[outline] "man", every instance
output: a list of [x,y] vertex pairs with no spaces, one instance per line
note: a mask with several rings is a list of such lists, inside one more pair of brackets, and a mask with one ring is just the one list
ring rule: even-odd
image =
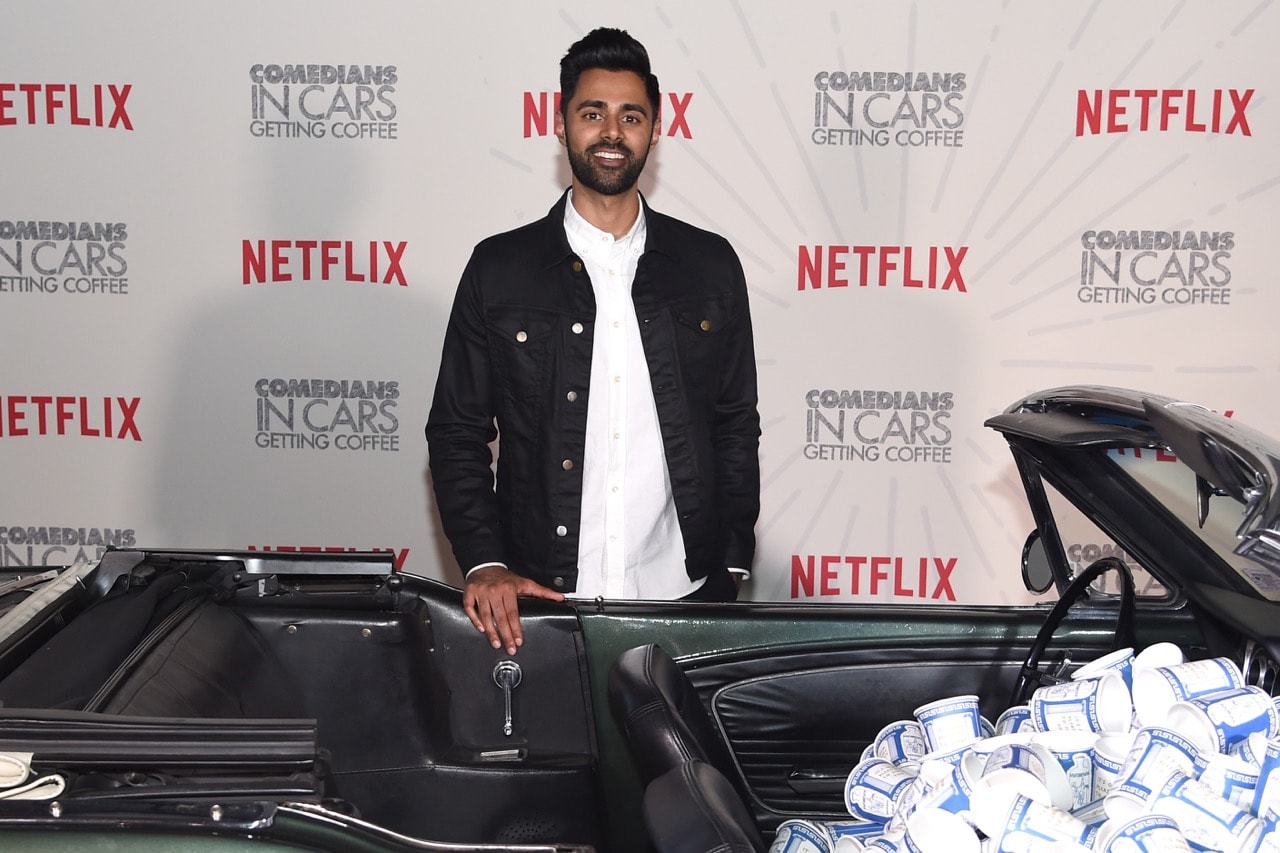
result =
[[[659,88],[644,47],[622,30],[597,29],[573,45],[561,61],[561,105],[554,132],[567,151],[573,179],[569,190],[542,220],[480,242],[462,276],[446,333],[437,387],[426,430],[435,492],[445,533],[466,576],[463,602],[467,615],[493,646],[513,654],[523,641],[516,597],[732,600],[751,565],[759,503],[759,424],[753,342],[743,270],[727,240],[648,209],[635,184],[660,136]],[[499,450],[495,490],[490,443],[497,437]]]

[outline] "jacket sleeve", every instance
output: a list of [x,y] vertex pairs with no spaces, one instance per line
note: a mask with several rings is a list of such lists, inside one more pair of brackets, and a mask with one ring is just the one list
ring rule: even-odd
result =
[[735,316],[721,369],[712,430],[714,452],[717,501],[719,506],[726,567],[750,570],[755,549],[755,526],[760,510],[760,479],[759,456],[760,423],[753,333],[744,274],[736,254],[730,248],[728,261]]
[[507,563],[500,518],[494,487],[492,443],[497,436],[489,353],[477,258],[473,253],[458,287],[445,335],[438,377],[425,431],[429,450],[429,466],[442,525],[462,571],[489,562]]

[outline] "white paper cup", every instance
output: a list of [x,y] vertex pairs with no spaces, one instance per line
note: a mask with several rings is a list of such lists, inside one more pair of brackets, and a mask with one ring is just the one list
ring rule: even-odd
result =
[[1221,753],[1201,754],[1197,762],[1197,778],[1219,796],[1245,810],[1251,810],[1256,794],[1259,781],[1259,768],[1235,756]]
[[1226,752],[1254,732],[1260,732],[1269,738],[1280,733],[1280,715],[1270,695],[1259,687],[1243,686],[1175,702],[1166,715],[1165,726],[1181,733],[1206,752]]
[[1177,824],[1166,815],[1149,814],[1125,822],[1110,821],[1101,828],[1094,847],[1101,853],[1190,853],[1191,848]]
[[1132,704],[1129,691],[1121,675],[1114,671],[1107,671],[1099,676],[1042,687],[1034,692],[1029,702],[1033,723],[1039,731],[1088,731],[1097,733],[1128,731],[1132,718]]
[[908,853],[979,853],[981,847],[978,837],[971,826],[958,816],[940,808],[922,808],[914,812],[906,823],[903,846]]
[[1048,784],[1048,761],[1053,759],[1029,745],[1007,744],[988,753],[978,781],[981,786],[1011,794],[1019,794],[1033,800],[1047,804],[1053,803]]
[[926,744],[930,753],[950,750],[965,746],[982,737],[977,695],[961,695],[931,702],[916,709],[913,713],[923,730]]
[[1231,754],[1252,765],[1256,768],[1261,768],[1266,755],[1267,744],[1271,738],[1260,732],[1254,732],[1230,749]]
[[1185,654],[1180,647],[1175,644],[1167,642],[1159,642],[1146,647],[1135,655],[1132,666],[1134,670],[1175,666],[1186,662]]
[[1097,830],[1091,828],[1067,812],[1016,794],[1011,799],[1005,794],[987,789],[977,788],[975,792],[973,813],[979,828],[993,842],[990,849],[993,853],[1024,853],[1058,841],[1090,846]]
[[1000,714],[995,723],[995,736],[999,736],[1027,731],[1034,731],[1035,727],[1031,717],[1030,705],[1023,704],[1010,707]]
[[1200,750],[1192,742],[1179,733],[1163,727],[1145,727],[1137,733],[1121,771],[1121,778],[1150,782],[1150,788],[1175,771],[1193,777]]
[[1063,770],[1071,793],[1070,810],[1078,809],[1094,800],[1095,774],[1094,747],[1100,736],[1094,732],[1053,731],[1035,734],[1033,742],[1046,748]]
[[795,819],[784,821],[778,826],[774,839],[769,848],[769,853],[833,853],[833,842],[822,825],[812,821]]
[[899,765],[911,762],[918,762],[928,751],[922,728],[916,720],[901,720],[889,724],[880,730],[873,742],[873,755]]
[[1084,664],[1071,675],[1072,680],[1080,680],[1097,676],[1107,671],[1115,671],[1121,675],[1127,686],[1132,686],[1132,673],[1135,654],[1133,648],[1121,648]]
[[845,790],[845,804],[851,816],[886,824],[894,815],[897,800],[902,797],[917,775],[882,758],[872,758],[855,766],[846,781]]
[[1142,726],[1164,725],[1166,716],[1174,703],[1244,686],[1243,676],[1238,666],[1230,658],[1219,657],[1162,667],[1136,668],[1133,675],[1133,700],[1136,713]]
[[1273,812],[1280,813],[1280,736],[1268,740],[1259,774],[1259,780],[1251,810],[1257,816],[1264,817]]
[[1105,797],[1119,778],[1127,756],[1133,745],[1136,737],[1136,732],[1104,734],[1098,737],[1093,747],[1094,781],[1093,798],[1098,801]]
[[1262,831],[1262,822],[1248,812],[1218,797],[1201,781],[1183,776],[1176,776],[1167,782],[1152,801],[1152,811],[1172,818],[1192,846],[1205,850],[1218,850],[1227,853],[1240,853],[1253,850]]

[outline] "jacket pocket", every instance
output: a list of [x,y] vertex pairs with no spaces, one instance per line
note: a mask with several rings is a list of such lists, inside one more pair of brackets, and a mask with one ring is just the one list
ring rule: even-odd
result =
[[708,297],[674,303],[671,308],[675,331],[679,370],[687,386],[701,390],[714,387],[729,332],[736,320],[727,300],[721,297]]
[[518,306],[492,306],[486,309],[485,321],[489,336],[494,382],[513,400],[526,401],[538,398],[545,390],[550,379],[559,315],[553,312]]

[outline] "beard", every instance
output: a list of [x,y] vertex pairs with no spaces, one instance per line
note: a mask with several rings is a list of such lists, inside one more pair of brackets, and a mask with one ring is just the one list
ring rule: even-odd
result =
[[[627,146],[618,144],[598,143],[582,151],[575,151],[571,146],[567,149],[569,162],[574,178],[585,187],[602,195],[617,195],[627,191],[634,187],[647,161],[647,150],[638,158]],[[592,152],[603,151],[619,152],[624,156],[623,165],[615,169],[603,169],[592,156]]]

